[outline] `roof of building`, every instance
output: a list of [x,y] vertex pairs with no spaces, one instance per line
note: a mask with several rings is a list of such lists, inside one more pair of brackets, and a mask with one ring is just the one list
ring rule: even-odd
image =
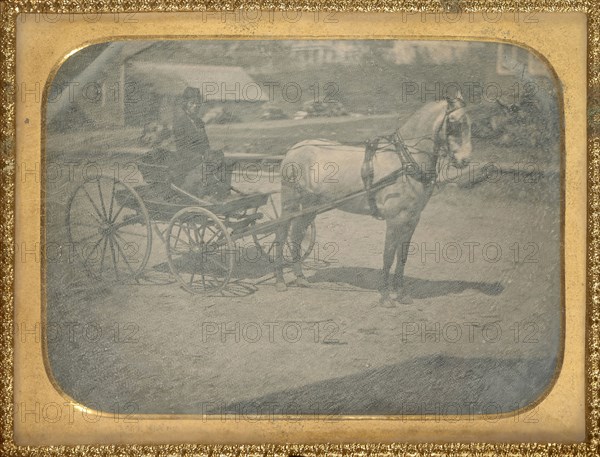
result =
[[[90,64],[73,79],[79,87],[85,87],[87,84],[105,80],[107,75],[116,71],[125,59],[127,59],[152,46],[153,42],[148,41],[134,42],[123,41],[110,43],[91,64]],[[73,99],[69,96],[60,96],[60,91],[55,102],[48,103],[47,108],[47,119],[50,121],[58,114],[69,108],[73,108]],[[77,59],[77,53],[74,53],[68,59]],[[82,91],[78,91],[80,97]]]
[[154,63],[148,62],[133,62],[128,65],[126,70],[128,79],[138,80],[151,85],[159,94],[179,96],[187,86],[200,88],[204,101],[268,101],[268,94],[248,74],[241,66],[212,66],[177,64]]

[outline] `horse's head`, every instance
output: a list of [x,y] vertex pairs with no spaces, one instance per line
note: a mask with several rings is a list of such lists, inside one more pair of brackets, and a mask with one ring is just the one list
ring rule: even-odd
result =
[[440,149],[442,154],[446,153],[455,166],[462,168],[466,166],[469,160],[472,151],[471,138],[471,121],[467,113],[465,103],[460,95],[455,98],[447,98],[445,114],[437,131],[436,140],[436,146]]
[[[467,165],[472,151],[471,140],[471,121],[467,113],[466,104],[458,92],[455,97],[448,97],[443,100],[429,102],[411,116],[397,129],[401,137],[412,151],[425,153],[438,164],[441,158],[445,158],[451,162],[452,166],[461,168]],[[425,138],[432,142],[424,142]]]

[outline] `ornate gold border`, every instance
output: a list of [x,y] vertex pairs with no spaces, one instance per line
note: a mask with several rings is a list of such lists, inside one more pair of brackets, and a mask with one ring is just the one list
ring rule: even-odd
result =
[[1,427],[1,453],[8,455],[37,454],[97,455],[120,454],[234,454],[255,455],[386,454],[465,454],[506,455],[511,454],[540,455],[557,454],[566,455],[585,454],[600,455],[600,329],[600,282],[597,275],[600,264],[600,245],[599,241],[600,221],[600,140],[599,136],[600,110],[598,99],[600,95],[600,43],[598,25],[600,17],[600,7],[592,0],[576,2],[558,1],[554,3],[536,0],[493,2],[470,1],[460,2],[460,6],[464,11],[585,12],[588,18],[588,231],[588,288],[586,373],[587,379],[586,419],[587,430],[586,442],[581,444],[563,445],[529,443],[517,444],[410,444],[245,446],[204,446],[200,445],[152,446],[62,446],[28,447],[15,445],[13,435],[13,292],[15,173],[15,97],[16,23],[18,14],[31,12],[66,13],[123,13],[127,12],[196,11],[215,9],[233,10],[238,8],[346,11],[417,11],[438,12],[458,7],[459,1],[439,3],[432,0],[409,1],[399,4],[386,0],[372,4],[368,2],[333,0],[325,6],[309,0],[280,3],[243,1],[221,3],[212,1],[194,4],[182,0],[151,2],[138,0],[99,2],[83,1],[79,3],[61,0],[54,2],[12,1],[0,4],[0,46],[3,63],[1,68],[3,84],[0,88],[2,103],[0,108],[2,140],[0,160],[2,169],[3,181],[0,197],[2,208],[0,215],[1,234],[0,253],[2,299],[0,313],[3,325],[0,337],[0,364],[2,387],[0,402],[3,419]]

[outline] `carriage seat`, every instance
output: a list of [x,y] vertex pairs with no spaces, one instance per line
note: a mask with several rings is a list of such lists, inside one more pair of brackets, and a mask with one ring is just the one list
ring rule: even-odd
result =
[[163,148],[156,148],[149,151],[143,155],[138,163],[138,168],[146,184],[150,185],[154,188],[159,189],[168,195],[172,193],[171,184],[173,181],[173,176],[170,165],[174,161],[173,153]]

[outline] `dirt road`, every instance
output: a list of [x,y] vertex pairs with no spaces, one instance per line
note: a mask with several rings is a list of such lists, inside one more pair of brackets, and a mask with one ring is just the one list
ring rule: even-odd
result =
[[[169,276],[163,247],[156,239],[146,275],[139,284],[99,284],[90,282],[76,261],[59,260],[49,263],[47,298],[48,352],[52,373],[66,393],[87,406],[102,410],[146,413],[269,414],[479,414],[513,410],[533,402],[549,386],[560,361],[561,285],[559,178],[551,175],[528,182],[507,174],[495,182],[485,182],[469,189],[452,186],[441,187],[424,211],[411,245],[405,280],[415,303],[390,309],[377,306],[379,280],[385,224],[372,218],[333,211],[317,219],[317,245],[305,264],[311,288],[290,287],[287,293],[276,293],[268,260],[241,259],[226,297],[197,297],[189,295]],[[68,186],[48,190],[48,243],[65,243],[64,211]],[[277,182],[260,182],[260,189],[277,188]]]

